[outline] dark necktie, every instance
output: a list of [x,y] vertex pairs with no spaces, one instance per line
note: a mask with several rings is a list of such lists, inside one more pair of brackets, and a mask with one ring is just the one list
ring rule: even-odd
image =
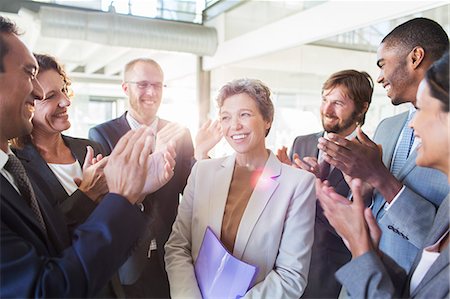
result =
[[320,172],[320,178],[322,181],[326,180],[330,172],[330,164],[324,160],[319,164]]
[[22,196],[27,202],[35,215],[38,222],[42,229],[46,232],[46,227],[37,201],[32,187],[28,177],[24,168],[19,159],[13,154],[8,154],[8,160],[4,167],[13,177]]

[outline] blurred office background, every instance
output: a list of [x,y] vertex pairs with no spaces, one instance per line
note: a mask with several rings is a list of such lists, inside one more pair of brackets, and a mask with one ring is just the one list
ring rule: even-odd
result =
[[[165,73],[165,87],[159,115],[187,126],[194,137],[198,127],[207,118],[215,118],[217,114],[215,98],[221,86],[232,79],[244,77],[261,79],[272,89],[275,108],[275,120],[266,144],[274,151],[283,145],[290,147],[295,136],[321,130],[319,111],[322,84],[331,73],[344,69],[366,70],[377,81],[376,50],[382,38],[398,24],[415,17],[427,17],[439,22],[449,34],[450,1],[303,1],[169,0],[50,0],[44,1],[0,0],[0,14],[14,20],[24,32],[22,38],[33,52],[55,55],[64,65],[72,81],[74,96],[70,110],[71,127],[66,134],[86,138],[90,127],[119,116],[127,109],[127,101],[121,89],[122,69],[127,62],[137,57],[150,57],[159,62]],[[392,106],[382,87],[376,83],[373,100],[363,129],[371,136],[380,119],[408,109],[405,105],[397,107]],[[222,142],[214,154],[219,157],[228,151]]]

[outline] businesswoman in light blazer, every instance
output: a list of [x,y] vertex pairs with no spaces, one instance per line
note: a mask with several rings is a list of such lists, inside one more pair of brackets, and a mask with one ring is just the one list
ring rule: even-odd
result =
[[258,266],[259,271],[250,288],[244,298],[299,298],[305,289],[310,261],[315,212],[314,175],[307,172],[282,164],[270,150],[266,149],[265,138],[270,130],[273,119],[274,109],[270,97],[270,90],[260,80],[240,79],[230,82],[221,88],[217,101],[220,109],[219,116],[223,134],[236,153],[228,157],[199,161],[194,165],[185,190],[171,234],[165,248],[165,259],[172,298],[201,298],[194,271],[194,267],[206,228],[209,226],[234,256],[243,261]]

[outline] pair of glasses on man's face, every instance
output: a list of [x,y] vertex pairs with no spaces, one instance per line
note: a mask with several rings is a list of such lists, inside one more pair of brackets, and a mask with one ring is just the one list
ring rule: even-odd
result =
[[125,81],[125,83],[134,84],[136,85],[138,89],[145,90],[151,88],[154,90],[158,91],[162,90],[163,87],[166,87],[166,85],[162,83],[158,82],[159,83],[153,83],[149,81]]

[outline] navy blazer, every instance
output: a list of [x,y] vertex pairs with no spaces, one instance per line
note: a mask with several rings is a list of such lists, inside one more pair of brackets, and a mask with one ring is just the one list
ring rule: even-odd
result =
[[[351,254],[340,237],[329,223],[324,214],[318,200],[316,203],[316,213],[314,231],[314,242],[312,248],[312,252],[308,283],[304,292],[301,298],[337,298],[342,287],[334,276],[334,273],[351,259]],[[295,152],[302,158],[307,157],[314,157],[318,158],[319,151],[317,147],[318,139],[323,136],[324,131],[295,138],[290,155],[291,161]],[[336,192],[346,197],[349,192],[349,188],[340,170],[335,167],[330,173],[327,178],[331,186],[335,187]]]
[[61,298],[70,297],[92,297],[101,290],[120,265],[124,262],[143,231],[148,221],[146,216],[124,198],[116,194],[107,194],[88,219],[76,229],[72,237],[68,233],[63,214],[52,206],[33,182],[32,182],[47,229],[47,234],[42,231],[30,207],[11,184],[0,174],[0,217],[1,223],[0,244],[0,298],[42,298],[57,297]]
[[[191,135],[187,129],[182,138],[177,142],[175,150],[176,152],[176,164],[174,170],[174,175],[168,183],[154,193],[148,195],[144,202],[146,211],[151,211],[154,221],[152,227],[152,234],[156,237],[158,255],[162,269],[165,269],[164,260],[164,246],[167,241],[172,229],[177,213],[180,195],[184,189],[193,164],[194,150]],[[89,130],[89,139],[93,140],[101,144],[106,154],[110,153],[117,143],[119,139],[131,129],[126,119],[126,112],[120,117],[96,126]],[[161,118],[158,123],[157,132],[170,122]],[[152,205],[151,209],[146,206]]]
[[[96,206],[96,204],[86,195],[78,189],[71,195],[69,196],[53,172],[48,166],[47,162],[42,157],[34,145],[30,141],[20,149],[14,149],[15,154],[21,161],[25,168],[30,179],[35,182],[44,193],[46,197],[54,207],[61,209],[65,216],[67,224],[71,232],[79,224],[85,221]],[[74,157],[82,166],[87,152],[86,148],[89,144],[94,150],[95,155],[99,154],[103,154],[103,150],[100,144],[87,139],[75,138],[62,135],[65,145],[69,147]]]

